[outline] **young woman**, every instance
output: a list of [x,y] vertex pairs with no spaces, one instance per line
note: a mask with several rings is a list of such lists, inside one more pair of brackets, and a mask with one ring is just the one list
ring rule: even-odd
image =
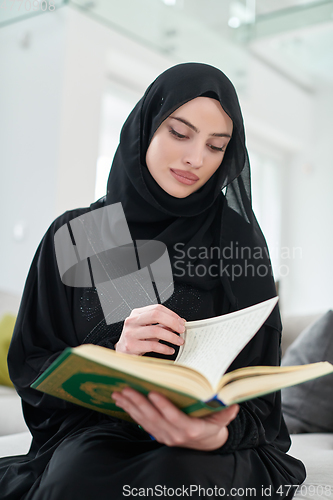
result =
[[[137,424],[131,423],[80,407],[31,389],[30,385],[67,346],[94,343],[133,355],[148,355],[174,359],[181,341],[179,335],[184,329],[184,321],[212,317],[251,305],[274,296],[275,291],[266,244],[251,207],[250,173],[242,117],[236,93],[231,83],[220,70],[204,64],[188,63],[170,68],[153,82],[125,122],[108,181],[107,195],[87,208],[66,212],[51,225],[37,251],[28,276],[9,354],[10,375],[22,399],[24,416],[34,438],[28,456],[7,458],[0,461],[0,499],[28,500],[115,499],[127,496],[191,496],[195,498],[213,496],[293,498],[293,486],[301,483],[305,476],[303,464],[286,454],[291,444],[281,412],[280,394],[276,393],[234,406],[215,415],[199,419],[186,416],[160,395],[152,392],[147,399],[130,388],[112,396],[117,404],[129,413]],[[95,288],[72,288],[64,285],[60,278],[54,250],[54,234],[64,224],[85,213],[120,201],[133,239],[155,239],[167,245],[174,278],[174,292],[166,302],[134,309],[124,322],[106,324]],[[234,361],[229,369],[252,365],[279,365],[281,325],[277,307],[260,330]]]

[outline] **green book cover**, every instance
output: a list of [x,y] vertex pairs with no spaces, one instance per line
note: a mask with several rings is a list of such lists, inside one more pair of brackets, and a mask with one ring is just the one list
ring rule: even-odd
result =
[[132,420],[123,410],[115,405],[111,397],[112,392],[119,391],[128,386],[146,395],[153,390],[163,394],[185,413],[199,417],[221,409],[225,406],[219,401],[214,399],[207,404],[191,396],[185,394],[142,379],[142,378],[128,374],[116,369],[78,355],[73,348],[67,348],[52,364],[30,387],[62,399],[109,415],[128,420]]

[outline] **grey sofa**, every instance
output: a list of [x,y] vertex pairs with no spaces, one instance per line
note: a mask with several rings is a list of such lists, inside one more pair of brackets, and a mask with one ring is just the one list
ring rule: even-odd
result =
[[[327,433],[317,434],[311,433],[309,434],[298,434],[292,435],[292,445],[289,453],[303,461],[307,470],[307,479],[295,492],[295,498],[299,498],[316,500],[333,499],[333,433]],[[27,428],[22,415],[20,399],[14,389],[0,386],[0,457],[12,455],[27,454],[31,441],[31,436]],[[307,325],[319,316],[306,316],[302,317],[285,318],[282,350],[284,351],[288,346]],[[19,298],[0,292],[0,317],[5,312],[16,312],[18,308]]]
[[[2,440],[2,436],[9,436],[18,433],[29,432],[24,420],[21,408],[21,401],[16,392],[13,388],[0,385],[0,456],[3,456]],[[16,314],[19,307],[20,298],[16,295],[0,291],[0,319],[4,314],[9,313]],[[8,443],[11,438],[6,438]]]

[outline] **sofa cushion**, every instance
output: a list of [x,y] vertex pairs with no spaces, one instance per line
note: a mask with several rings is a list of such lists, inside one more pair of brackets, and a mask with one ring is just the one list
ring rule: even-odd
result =
[[333,499],[333,434],[314,434],[299,434],[291,436],[292,444],[289,454],[301,460],[306,467],[307,475],[305,482],[295,490],[295,494],[294,498],[299,498],[316,500]]
[[32,437],[30,432],[22,432],[16,434],[5,436],[0,437],[0,458],[2,457],[18,455],[23,455],[27,454],[30,448]]
[[5,314],[0,320],[0,385],[12,386],[12,383],[9,377],[7,363],[7,359],[8,351],[14,328],[16,319],[15,315],[9,314]]
[[[288,428],[290,433],[313,432],[333,432],[333,374],[292,387],[286,388],[282,390],[282,399],[283,411]],[[283,366],[299,365],[321,361],[328,361],[333,363],[333,312],[329,311],[303,331],[300,335],[287,350],[282,362]]]
[[287,349],[296,339],[301,333],[304,330],[310,325],[311,325],[316,321],[323,315],[325,311],[321,311],[323,312],[317,314],[297,315],[282,315],[282,322],[283,326],[282,337],[281,343],[282,355],[284,355]]
[[27,431],[28,429],[23,416],[22,409],[21,400],[14,388],[0,386],[0,436],[4,435],[17,433]]

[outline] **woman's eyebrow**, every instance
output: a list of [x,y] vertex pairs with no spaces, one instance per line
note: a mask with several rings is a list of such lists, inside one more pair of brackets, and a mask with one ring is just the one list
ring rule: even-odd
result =
[[[179,117],[175,117],[171,116],[170,118],[177,120],[183,123],[187,126],[193,130],[197,133],[199,132],[199,129],[185,119]],[[226,137],[231,138],[231,135],[227,133],[212,133],[211,136],[218,137]]]

